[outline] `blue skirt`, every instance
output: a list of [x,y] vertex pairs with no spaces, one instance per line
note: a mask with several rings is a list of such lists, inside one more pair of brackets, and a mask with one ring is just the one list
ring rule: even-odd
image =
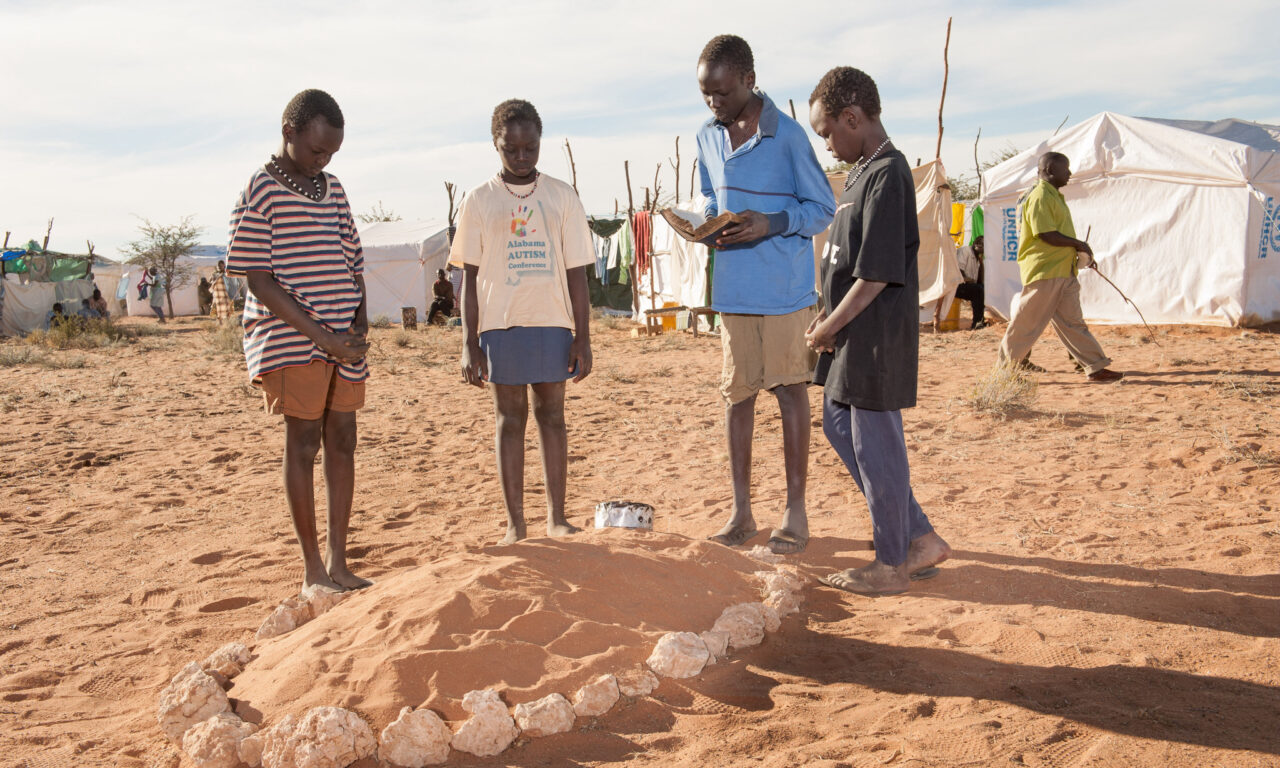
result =
[[569,329],[560,327],[512,327],[482,332],[479,342],[487,360],[490,383],[506,385],[520,385],[565,381],[577,372],[569,370],[569,357],[573,336]]

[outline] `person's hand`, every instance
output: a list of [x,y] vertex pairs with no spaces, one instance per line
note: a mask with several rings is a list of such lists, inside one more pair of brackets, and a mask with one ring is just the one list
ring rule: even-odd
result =
[[464,346],[461,359],[462,378],[464,383],[479,387],[483,387],[489,376],[487,365],[487,360],[477,340],[468,342]]
[[576,368],[577,374],[572,378],[575,383],[582,381],[590,374],[593,363],[593,358],[589,341],[577,336],[572,343],[569,352],[568,371],[573,372]]
[[825,317],[815,321],[805,335],[806,344],[810,348],[820,352],[835,352],[835,337],[836,329],[831,328]]
[[366,355],[369,345],[365,336],[351,332],[341,333],[327,332],[318,345],[329,356],[341,362],[350,363],[359,362]]
[[1077,241],[1076,249],[1078,252],[1084,253],[1093,258],[1093,252],[1091,247],[1086,241]]
[[745,210],[738,213],[745,220],[740,223],[733,223],[727,226],[716,239],[716,247],[752,242],[762,239],[769,234],[769,224],[768,219],[764,214],[751,210]]
[[825,310],[820,310],[808,326],[805,332],[806,337],[816,329],[818,325],[824,321],[827,317]]
[[1096,269],[1097,268],[1096,261],[1091,251],[1077,250],[1077,257],[1081,268],[1087,268]]

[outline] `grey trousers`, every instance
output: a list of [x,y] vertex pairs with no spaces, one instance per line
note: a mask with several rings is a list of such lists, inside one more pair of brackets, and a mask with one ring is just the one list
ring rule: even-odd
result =
[[900,411],[878,411],[856,408],[824,397],[823,428],[825,435],[846,466],[867,502],[871,517],[876,559],[885,565],[898,566],[906,561],[910,541],[935,530],[915,499],[910,486],[909,466]]
[[1013,315],[999,348],[999,362],[1003,364],[1024,360],[1045,329],[1050,324],[1067,350],[1084,368],[1086,374],[1093,374],[1106,368],[1111,362],[1084,322],[1080,301],[1080,285],[1078,279],[1074,276],[1036,281],[1024,287],[1015,302]]

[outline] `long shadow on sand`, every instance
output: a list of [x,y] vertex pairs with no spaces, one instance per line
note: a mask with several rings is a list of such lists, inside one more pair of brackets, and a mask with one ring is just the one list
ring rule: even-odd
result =
[[[1145,621],[1201,627],[1255,637],[1280,637],[1280,599],[1265,596],[1280,594],[1280,577],[1206,574],[1188,569],[1146,569],[1129,566],[1083,563],[1042,558],[1025,558],[957,550],[936,579],[914,584],[911,594],[915,597],[935,597],[989,605],[1045,605],[1063,609],[1126,616]],[[863,566],[872,556],[852,557],[853,551],[866,549],[866,540],[828,538],[811,542],[809,550],[821,566],[840,569]],[[1136,583],[1126,585],[1094,579],[1120,579]]]
[[1280,754],[1280,730],[1276,726],[1280,703],[1280,689],[1242,681],[1155,668],[1117,665],[1088,669],[1006,663],[955,650],[887,645],[822,631],[824,624],[845,621],[850,614],[840,595],[834,591],[816,590],[806,607],[810,611],[809,624],[789,623],[782,639],[750,654],[751,673],[737,660],[722,674],[712,674],[699,688],[702,695],[718,700],[722,692],[741,699],[767,699],[779,682],[769,672],[805,678],[820,684],[849,684],[900,695],[972,698],[1003,702],[1049,716],[1065,718],[1116,734],[1217,748]]

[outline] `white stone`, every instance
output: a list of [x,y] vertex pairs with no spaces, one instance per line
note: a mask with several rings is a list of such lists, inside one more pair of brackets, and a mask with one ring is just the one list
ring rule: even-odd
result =
[[182,748],[198,768],[236,768],[241,762],[238,752],[240,743],[254,732],[254,727],[230,712],[222,712],[194,725],[186,731],[182,738]]
[[381,731],[379,755],[381,759],[405,768],[421,768],[426,765],[445,763],[448,756],[452,732],[436,713],[428,709],[414,710],[410,707],[404,707],[400,712],[398,718]]
[[641,668],[624,671],[615,675],[620,694],[630,697],[636,697],[647,696],[659,687],[659,680],[650,670]]
[[703,642],[709,653],[710,657],[708,663],[713,663],[719,659],[728,655],[729,636],[726,632],[711,630],[700,633],[699,637]]
[[783,556],[774,553],[766,547],[762,545],[756,545],[750,550],[746,552],[747,556],[758,561],[770,564],[776,564],[783,561]]
[[619,691],[616,679],[612,674],[600,675],[589,683],[583,686],[575,695],[573,701],[573,707],[576,714],[583,717],[592,717],[602,715],[608,711],[619,699]]
[[765,633],[764,618],[758,607],[760,603],[743,603],[726,608],[713,626],[712,630],[728,634],[730,646],[735,649],[757,645],[762,641]]
[[562,694],[553,693],[533,702],[518,704],[515,708],[515,720],[523,734],[533,737],[541,737],[565,732],[571,729],[575,721],[575,708]]
[[748,604],[756,607],[759,612],[766,631],[771,632],[777,631],[780,626],[781,621],[779,613],[772,607],[764,602]]
[[303,589],[301,596],[306,603],[310,610],[308,620],[313,619],[327,612],[351,594],[351,592],[341,592],[321,586],[312,585]]
[[215,671],[225,678],[230,679],[238,675],[251,658],[250,652],[245,644],[237,642],[232,642],[221,647],[199,664],[203,670],[212,676]]
[[798,593],[782,590],[776,590],[768,593],[762,603],[772,609],[779,618],[797,612],[800,607],[800,599]]
[[318,707],[310,710],[299,719],[290,714],[272,728],[245,739],[241,744],[241,757],[250,756],[260,743],[262,768],[345,768],[355,761],[375,755],[378,743],[367,723],[352,711],[334,707]]
[[515,723],[497,692],[491,689],[469,692],[463,697],[462,707],[473,715],[453,735],[452,744],[454,749],[483,757],[494,756],[506,749],[519,734]]
[[178,743],[188,728],[221,712],[230,711],[230,703],[222,687],[211,677],[203,671],[198,663],[192,661],[180,670],[161,693],[157,711],[157,718],[161,728],[170,739]]
[[311,617],[311,608],[301,596],[295,596],[284,601],[270,614],[257,631],[255,638],[261,640],[284,634],[309,621]]
[[803,582],[797,575],[789,571],[779,569],[775,571],[759,571],[753,574],[757,578],[763,583],[763,591],[767,593],[776,591],[797,592],[801,590]]
[[675,678],[687,678],[699,674],[708,661],[710,654],[699,636],[691,632],[671,632],[660,638],[647,662],[648,666],[660,676]]
[[241,761],[252,768],[258,768],[261,763],[263,747],[262,734],[257,733],[244,738],[238,746],[238,754]]

